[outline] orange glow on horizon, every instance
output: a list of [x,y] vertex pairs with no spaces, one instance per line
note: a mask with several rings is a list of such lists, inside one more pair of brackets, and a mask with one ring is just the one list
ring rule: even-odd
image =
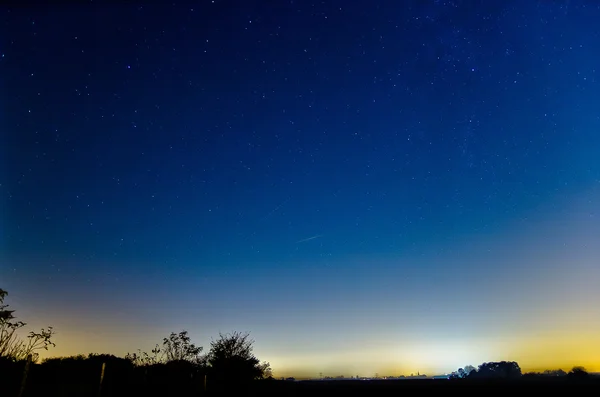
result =
[[[255,351],[260,360],[270,361],[275,377],[317,378],[321,372],[325,376],[373,376],[377,373],[381,376],[394,376],[416,374],[437,375],[451,372],[467,365],[477,366],[484,362],[505,360],[518,362],[523,372],[538,371],[549,369],[561,369],[568,371],[575,366],[583,366],[590,372],[600,372],[600,336],[591,332],[541,333],[519,337],[515,335],[509,338],[460,340],[447,339],[435,342],[422,341],[418,343],[394,346],[391,342],[387,348],[384,343],[366,350],[362,349],[330,351],[319,354],[312,353],[296,354],[288,358],[275,356],[273,351]],[[126,337],[119,339],[116,334],[98,331],[94,337],[86,333],[59,332],[56,337],[57,347],[40,353],[41,358],[97,353],[105,353],[123,357],[128,352],[135,352],[138,348],[148,351],[155,345],[157,338],[145,337]]]

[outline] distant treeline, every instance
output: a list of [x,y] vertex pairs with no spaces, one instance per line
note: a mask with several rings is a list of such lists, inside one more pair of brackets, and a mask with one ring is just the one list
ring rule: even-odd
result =
[[547,370],[543,372],[531,372],[523,374],[518,363],[513,361],[502,361],[498,362],[489,362],[481,364],[478,368],[469,365],[459,369],[450,375],[448,379],[508,379],[531,378],[566,377],[573,379],[585,379],[590,376],[584,367],[578,366],[573,367],[570,372],[566,372],[561,369],[555,370]]

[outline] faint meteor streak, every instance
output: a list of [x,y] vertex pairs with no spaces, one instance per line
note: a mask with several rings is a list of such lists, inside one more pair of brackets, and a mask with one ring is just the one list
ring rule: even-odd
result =
[[296,244],[312,240],[318,238],[322,237],[322,235],[317,235],[310,237],[296,241]]
[[261,220],[263,220],[269,217],[274,213],[278,211],[281,207],[289,201],[289,198],[288,198],[278,205],[273,209],[266,215],[261,218]]

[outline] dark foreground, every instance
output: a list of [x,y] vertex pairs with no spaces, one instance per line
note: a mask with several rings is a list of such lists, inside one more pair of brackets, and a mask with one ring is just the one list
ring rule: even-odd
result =
[[457,380],[385,380],[379,381],[375,380],[361,381],[309,381],[275,385],[265,393],[272,395],[309,396],[317,394],[327,395],[362,396],[384,396],[397,395],[401,393],[415,393],[414,395],[437,393],[444,395],[448,393],[457,393],[473,395],[480,395],[484,393],[535,393],[535,395],[554,394],[563,391],[569,395],[586,395],[600,392],[600,379],[595,378],[583,380],[563,379],[549,378],[551,379],[521,379],[513,381]]
[[568,396],[589,395],[600,395],[600,376],[591,375],[554,377],[533,375],[526,375],[512,380],[460,379],[344,380],[318,381],[295,381],[263,380],[251,381],[243,386],[236,382],[232,384],[231,377],[219,378],[214,374],[201,372],[188,363],[175,363],[145,367],[133,367],[130,362],[119,360],[103,365],[107,360],[102,357],[98,360],[62,361],[31,365],[28,371],[25,362],[0,361],[0,397],[132,397],[137,396],[184,397],[235,396],[242,397],[291,396],[314,397],[318,395],[335,396],[380,396],[457,395],[485,395],[501,393],[511,393],[503,395],[523,395],[548,396],[563,393]]
[[183,390],[175,385],[168,385],[150,390],[144,387],[105,390],[101,393],[76,388],[64,387],[59,390],[40,384],[30,384],[23,397],[30,396],[58,397],[85,396],[93,397],[104,396],[108,397],[145,395],[176,396],[180,397],[193,396],[240,396],[244,397],[257,396],[308,396],[358,396],[429,395],[445,395],[454,394],[479,396],[500,393],[512,393],[504,395],[524,395],[533,393],[537,396],[564,394],[569,396],[600,395],[600,378],[581,380],[551,378],[540,380],[531,380],[521,379],[513,381],[457,380],[379,380],[309,381],[257,381],[249,388],[225,391],[207,390]]

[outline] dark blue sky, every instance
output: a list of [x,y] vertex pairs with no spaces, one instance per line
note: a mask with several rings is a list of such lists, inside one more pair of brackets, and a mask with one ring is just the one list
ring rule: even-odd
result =
[[[361,331],[364,339],[385,341],[391,317],[412,325],[420,336],[440,321],[447,327],[487,323],[474,306],[445,320],[443,309],[430,321],[409,309],[414,305],[435,310],[455,298],[472,302],[466,291],[488,291],[508,272],[522,280],[541,271],[545,259],[565,254],[569,265],[575,266],[562,236],[555,241],[556,255],[535,256],[546,224],[565,225],[583,210],[587,226],[577,244],[594,229],[600,176],[599,75],[600,7],[592,1],[380,1],[369,2],[237,1],[222,0],[151,6],[72,6],[4,8],[1,12],[0,60],[2,152],[0,278],[19,305],[45,308],[37,319],[55,323],[65,338],[84,334],[83,328],[103,319],[93,332],[100,341],[78,344],[62,339],[61,353],[99,349],[122,353],[142,346],[118,345],[116,336],[143,333],[149,342],[183,326],[200,340],[230,326],[252,331],[263,354],[283,373],[342,371],[341,359],[325,365],[314,340],[355,340],[336,329],[370,322],[373,331]],[[400,353],[384,366],[390,371],[419,370]],[[137,322],[125,331],[110,315],[112,307],[122,309],[122,319]],[[281,348],[287,343],[316,354],[311,360]],[[549,290],[546,283],[533,292],[524,280],[518,288],[528,297]],[[530,256],[502,257],[518,242]],[[386,310],[366,321],[368,308],[386,301]],[[446,365],[422,359],[421,367],[444,371]],[[599,258],[597,249],[580,265],[582,269]],[[485,304],[502,305],[499,296],[491,294]]]

